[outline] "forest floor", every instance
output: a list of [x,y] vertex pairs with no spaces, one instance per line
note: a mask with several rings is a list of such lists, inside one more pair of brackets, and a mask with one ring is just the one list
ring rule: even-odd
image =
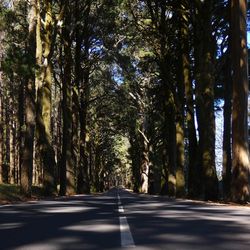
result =
[[43,198],[42,191],[43,190],[39,187],[32,186],[32,196],[29,198],[28,198],[21,194],[20,190],[20,186],[16,185],[4,184],[0,184],[0,205],[7,204],[15,203],[20,202],[24,202],[32,200],[38,200]]

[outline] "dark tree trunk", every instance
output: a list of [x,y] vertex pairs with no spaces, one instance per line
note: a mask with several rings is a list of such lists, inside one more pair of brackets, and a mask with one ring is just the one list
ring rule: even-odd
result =
[[129,152],[132,163],[132,173],[133,177],[132,181],[133,185],[133,191],[137,193],[139,193],[140,189],[141,178],[140,173],[141,159],[140,154],[139,137],[136,132],[136,122],[137,121],[133,120],[131,121],[132,125],[130,129],[129,134],[130,147]]
[[[11,130],[10,125],[10,107],[6,102],[5,107],[5,139],[5,151],[4,168],[4,172],[3,170],[4,178],[4,182],[6,183],[10,183],[9,181],[9,177],[10,159],[10,134]],[[9,98],[10,93],[7,89],[7,93],[6,100]]]
[[230,198],[231,184],[231,178],[232,162],[232,158],[231,154],[232,150],[231,145],[231,126],[232,104],[232,86],[231,73],[232,69],[231,64],[231,56],[229,55],[228,61],[226,66],[227,68],[226,73],[225,71],[226,76],[224,84],[224,113],[223,111],[224,119],[223,141],[223,170],[222,174],[223,182],[223,195],[224,199],[228,200]]
[[176,150],[177,146],[176,141],[176,127],[175,118],[176,118],[174,101],[172,98],[174,97],[169,96],[167,100],[171,102],[167,105],[167,119],[165,122],[167,123],[168,131],[168,154],[169,164],[168,173],[168,195],[171,196],[175,196],[176,194],[176,179],[177,159],[177,154]]
[[61,173],[60,192],[61,196],[66,194],[69,195],[75,193],[75,185],[74,168],[72,158],[72,88],[71,77],[72,65],[71,46],[71,42],[70,31],[71,13],[69,3],[65,4],[65,26],[62,32],[63,37],[64,55],[65,58],[64,63],[64,71],[62,91],[63,97],[62,103],[63,129],[62,159],[61,162]]
[[24,136],[24,145],[23,150],[22,159],[20,159],[21,163],[20,176],[20,181],[21,191],[27,196],[31,195],[32,178],[33,164],[33,155],[34,141],[35,119],[35,76],[32,69],[34,68],[35,64],[36,28],[36,0],[30,1],[29,19],[30,17],[29,24],[29,29],[28,46],[27,50],[29,59],[31,63],[30,68],[31,70],[25,84],[24,108],[25,118],[25,130],[23,134]]
[[197,4],[196,31],[196,49],[195,53],[196,73],[196,87],[197,93],[196,97],[197,101],[197,114],[199,137],[199,145],[202,169],[203,182],[204,186],[204,198],[207,200],[217,200],[218,196],[218,182],[215,165],[215,127],[214,104],[214,67],[215,43],[212,38],[211,19],[213,3],[209,0],[206,0]]
[[3,117],[3,97],[2,92],[3,94],[2,77],[2,73],[0,70],[0,184],[3,183],[3,160],[4,148],[3,141],[4,137],[3,132],[4,134]]
[[[77,46],[82,46],[83,42],[84,50],[82,58],[84,62],[84,69],[81,69],[81,73],[82,77],[79,80],[79,85],[80,103],[79,107],[80,107],[79,111],[80,125],[80,158],[77,185],[77,189],[78,193],[90,193],[89,172],[88,161],[86,140],[87,124],[87,117],[89,100],[90,90],[89,82],[90,72],[90,60],[89,56],[90,42],[89,19],[90,12],[91,6],[91,1],[87,1],[87,3],[84,12],[85,16],[84,21],[83,34],[78,33],[77,39],[78,43]],[[78,72],[80,69],[80,64],[77,64]],[[81,54],[79,48],[77,47],[79,53],[79,57]],[[75,59],[80,63],[79,58]]]
[[22,163],[24,150],[24,110],[24,106],[23,104],[25,103],[24,98],[25,85],[24,81],[21,81],[20,84],[19,88],[18,105],[18,126],[19,124],[18,133],[18,155],[19,153],[18,159],[19,157],[18,166],[18,181],[20,184],[20,176]]

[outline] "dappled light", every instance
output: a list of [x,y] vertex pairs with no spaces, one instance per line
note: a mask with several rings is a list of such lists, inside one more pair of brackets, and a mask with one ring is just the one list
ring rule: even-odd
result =
[[[3,249],[35,249],[39,248],[46,249],[120,249],[120,231],[130,229],[135,246],[139,249],[159,249],[163,248],[190,249],[208,249],[212,247],[219,249],[248,249],[250,230],[248,220],[250,213],[250,208],[245,207],[229,206],[221,204],[209,204],[187,200],[177,200],[159,196],[152,196],[144,194],[137,195],[121,189],[113,189],[106,194],[95,196],[80,196],[58,200],[43,201],[27,204],[8,205],[0,208],[0,229]],[[119,225],[119,218],[126,218],[128,224]],[[25,237],[29,232],[33,232],[31,238]],[[15,242],[7,235],[15,235]],[[57,212],[65,209],[65,213]],[[121,204],[124,209],[119,211]],[[67,210],[72,207],[71,213]],[[48,214],[47,211],[55,211]],[[117,198],[118,193],[120,198]]]
[[250,32],[250,5],[247,0],[196,1],[180,0],[57,0],[0,0],[0,228],[1,248],[8,250],[21,249],[112,249],[129,248],[148,249],[233,249],[248,250],[250,243],[248,220],[250,196],[250,97],[249,93],[250,49],[247,42]]

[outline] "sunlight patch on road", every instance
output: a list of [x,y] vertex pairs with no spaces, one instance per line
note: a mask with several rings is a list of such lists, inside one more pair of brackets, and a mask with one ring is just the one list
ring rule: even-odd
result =
[[30,244],[26,244],[15,248],[15,250],[56,250],[63,249],[61,248],[66,246],[64,245],[76,245],[79,241],[80,243],[80,239],[76,237],[64,237],[62,238],[58,238],[46,241],[47,242],[39,242]]
[[[81,224],[81,222],[78,224],[73,225],[69,226],[67,226],[60,229],[65,230],[72,231],[87,232],[99,232],[104,233],[117,231],[118,228],[117,225],[114,225],[108,224],[108,221],[102,220],[96,220],[96,223],[94,224]],[[84,223],[83,221],[82,223]]]
[[5,224],[0,224],[0,230],[13,229],[19,228],[23,226],[23,223],[3,223]]
[[89,211],[94,209],[96,208],[90,208],[80,207],[67,206],[63,207],[50,207],[38,209],[38,212],[45,213],[69,213],[84,212]]
[[1,214],[19,214],[20,212],[15,210],[5,209],[3,210],[2,208],[0,211]]

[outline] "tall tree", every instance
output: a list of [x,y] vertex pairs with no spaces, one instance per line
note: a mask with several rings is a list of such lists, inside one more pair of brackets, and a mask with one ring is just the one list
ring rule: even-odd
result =
[[[79,30],[79,24],[77,27],[76,37],[77,41],[76,52],[76,61],[77,63],[76,68],[78,75],[76,75],[77,82],[78,86],[79,98],[79,108],[80,130],[80,147],[79,170],[78,175],[77,186],[78,192],[83,193],[89,193],[90,191],[89,177],[86,142],[87,130],[87,117],[88,109],[90,94],[90,81],[91,65],[90,56],[92,28],[90,21],[91,11],[92,6],[94,2],[86,1],[83,13],[82,27],[82,31]],[[83,62],[83,66],[81,66],[80,57]]]
[[[52,146],[51,123],[51,87],[52,83],[51,60],[52,52],[51,50],[53,25],[52,24],[52,1],[48,0],[41,2],[41,0],[37,0],[37,13],[36,20],[37,18],[36,29],[36,76],[36,100],[37,112],[36,116],[37,134],[37,147],[39,154],[39,160],[42,165],[43,171],[43,182],[46,194],[52,194],[55,190],[55,183],[54,176],[55,166],[54,151]],[[44,4],[45,20],[43,23],[42,20],[41,13],[43,13],[43,6]]]
[[[232,67],[231,46],[232,28],[230,24],[229,26],[228,32],[229,34],[227,55],[227,59],[225,64],[224,91],[224,107],[223,114],[224,118],[223,141],[223,168],[222,172],[223,184],[223,199],[230,199],[231,185],[232,163],[232,147],[231,143],[232,121],[231,123],[232,115],[232,76],[231,78]],[[229,23],[231,23],[231,0],[229,0],[226,8],[228,13],[229,13],[227,21]]]
[[64,26],[62,30],[62,38],[64,54],[64,70],[62,82],[62,93],[63,97],[62,101],[63,131],[63,138],[61,166],[61,179],[60,194],[62,195],[75,193],[74,169],[72,157],[72,80],[71,76],[72,68],[72,58],[71,51],[72,39],[70,34],[71,20],[71,16],[72,14],[68,0],[65,4],[64,17]]
[[201,162],[204,187],[204,198],[210,200],[216,200],[218,197],[218,182],[215,164],[215,127],[214,104],[214,70],[215,42],[212,33],[212,14],[214,1],[204,0],[206,1],[197,1],[195,6],[197,15],[195,25],[195,60],[196,82],[197,119],[198,120],[199,142],[199,151]]
[[190,55],[191,51],[190,47],[191,41],[191,32],[189,27],[191,20],[191,7],[188,0],[181,0],[180,3],[180,31],[179,35],[180,39],[180,54],[181,52],[180,61],[180,72],[181,80],[184,86],[185,106],[186,106],[185,113],[186,113],[185,117],[187,129],[186,134],[188,141],[188,147],[187,145],[188,153],[187,167],[188,175],[188,195],[191,197],[198,197],[200,190],[200,185],[199,170],[197,162],[197,143],[195,123],[194,98],[194,92],[192,84],[191,73],[191,60]]
[[20,183],[21,185],[21,189],[27,196],[31,196],[32,175],[33,167],[33,153],[35,122],[35,79],[34,68],[35,62],[36,40],[36,0],[31,0],[29,8],[29,30],[28,41],[27,56],[29,60],[30,64],[29,70],[26,81],[25,88],[25,104],[24,102],[25,108],[25,126],[26,128],[24,134],[24,141],[23,156],[20,173],[21,173]]
[[0,70],[0,183],[4,182],[3,181],[3,171],[2,173],[3,169],[3,106],[2,97],[3,99],[2,94],[2,73]]
[[[0,27],[0,183],[4,182],[3,181],[2,175],[3,157],[3,124],[3,93],[3,73],[1,69],[2,64],[3,52],[2,39],[3,41],[3,34],[2,27]],[[1,18],[0,21],[2,21]]]
[[249,157],[248,134],[248,61],[247,38],[247,23],[246,19],[247,11],[247,0],[231,0],[231,16],[232,34],[231,38],[232,40],[232,65],[233,93],[232,116],[232,195],[232,200],[239,202],[246,202],[249,198],[250,193],[249,186]]

